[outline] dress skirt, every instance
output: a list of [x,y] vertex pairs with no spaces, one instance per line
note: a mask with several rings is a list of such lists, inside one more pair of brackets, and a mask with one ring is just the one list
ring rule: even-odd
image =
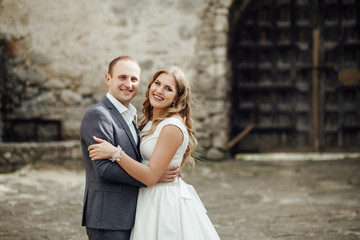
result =
[[139,194],[138,198],[135,222],[130,239],[135,240],[205,240],[220,239],[206,212],[206,210],[193,187],[179,178],[174,183],[161,183],[151,187],[145,188],[141,188]]

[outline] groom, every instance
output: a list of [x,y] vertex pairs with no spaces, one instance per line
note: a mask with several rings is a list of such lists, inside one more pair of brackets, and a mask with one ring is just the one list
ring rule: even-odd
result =
[[[136,113],[136,109],[130,102],[137,93],[140,79],[140,67],[136,60],[128,56],[121,56],[110,62],[108,72],[105,76],[106,82],[108,86],[108,92],[102,100],[87,111],[82,121],[80,132],[82,151],[85,164],[86,174],[86,181],[84,197],[82,226],[86,226],[86,231],[90,240],[128,240],[134,223],[138,192],[139,187],[146,187],[144,184],[133,178],[122,169],[116,162],[112,162],[107,159],[92,162],[87,149],[89,145],[96,143],[93,139],[94,136],[104,139],[116,146],[120,145],[123,150],[132,158],[141,161],[138,145],[140,140],[134,119]],[[159,182],[171,182],[178,173],[178,169],[174,167],[167,169]]]

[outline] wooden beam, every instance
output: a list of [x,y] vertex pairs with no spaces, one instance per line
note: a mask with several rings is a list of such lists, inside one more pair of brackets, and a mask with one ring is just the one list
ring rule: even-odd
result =
[[248,134],[254,127],[254,124],[251,124],[249,125],[235,137],[230,141],[227,145],[228,148],[232,148],[235,144]]
[[319,150],[319,101],[318,95],[319,87],[318,71],[319,53],[319,36],[320,34],[319,29],[314,29],[313,32],[313,59],[312,80],[312,93],[313,115],[313,143],[314,151],[318,152]]

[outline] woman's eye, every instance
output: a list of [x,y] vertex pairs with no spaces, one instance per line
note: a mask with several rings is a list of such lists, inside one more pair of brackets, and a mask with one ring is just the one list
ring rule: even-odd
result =
[[160,84],[157,80],[155,83],[156,85],[160,85]]
[[171,92],[172,92],[172,88],[168,87],[167,90]]

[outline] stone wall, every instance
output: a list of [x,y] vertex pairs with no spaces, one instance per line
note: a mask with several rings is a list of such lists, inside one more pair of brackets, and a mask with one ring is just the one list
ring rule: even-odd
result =
[[0,173],[9,172],[20,169],[26,165],[31,165],[35,167],[50,165],[60,165],[72,169],[82,169],[83,165],[80,142],[81,141],[64,141],[41,143],[37,143],[33,142],[29,143],[0,143]]
[[61,121],[63,139],[78,139],[81,120],[86,110],[102,98],[107,90],[104,78],[109,61],[119,55],[129,55],[138,60],[142,68],[142,76],[140,90],[133,103],[140,110],[147,84],[156,70],[165,65],[179,65],[192,81],[198,100],[194,115],[199,141],[204,149],[203,155],[208,158],[221,159],[227,155],[229,94],[230,70],[227,59],[228,29],[228,14],[233,0],[151,0],[126,1],[110,0],[106,1],[84,0],[73,1],[67,0],[52,1],[2,0],[0,4],[0,40],[5,41],[7,50],[2,56],[6,62],[6,78],[1,79],[10,85],[6,88],[11,89],[13,99],[7,110],[7,118],[44,119]]
[[227,58],[228,30],[228,19],[229,9],[231,5],[231,1],[213,1],[206,6],[201,16],[202,22],[200,30],[199,28],[198,40],[196,44],[198,60],[196,66],[197,71],[196,76],[195,88],[200,99],[201,105],[197,108],[198,138],[205,151],[204,157],[211,159],[221,159],[225,157],[227,153],[227,149],[226,145],[228,141],[228,115],[229,111],[230,73],[230,67]]

